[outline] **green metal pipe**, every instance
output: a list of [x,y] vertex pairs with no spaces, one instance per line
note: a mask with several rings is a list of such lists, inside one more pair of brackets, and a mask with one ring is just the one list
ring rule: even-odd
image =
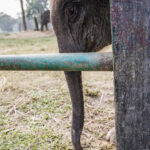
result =
[[65,53],[61,54],[48,54],[42,55],[44,54],[38,55],[0,55],[0,70],[44,70],[63,71],[112,71],[113,69],[112,53]]

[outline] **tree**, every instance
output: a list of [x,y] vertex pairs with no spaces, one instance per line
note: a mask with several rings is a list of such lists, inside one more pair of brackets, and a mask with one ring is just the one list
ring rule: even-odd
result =
[[0,29],[3,31],[9,32],[13,31],[13,27],[16,22],[16,20],[10,16],[5,14],[3,15],[1,15],[0,18]]
[[25,17],[25,13],[23,5],[23,0],[20,0],[21,8],[22,12],[22,16],[24,28],[25,32],[27,29],[26,21]]
[[44,11],[49,9],[48,6],[48,4],[49,0],[26,0],[27,4],[26,7],[27,5],[27,11],[26,9],[28,19],[34,19],[35,26],[35,30],[39,30],[38,23],[38,22],[40,19],[41,12],[42,14]]
[[48,1],[50,0],[26,0],[27,4],[26,7],[27,5],[27,12],[26,10],[27,14],[27,17],[30,18],[39,17],[41,13],[42,13],[46,10],[49,9],[48,6]]

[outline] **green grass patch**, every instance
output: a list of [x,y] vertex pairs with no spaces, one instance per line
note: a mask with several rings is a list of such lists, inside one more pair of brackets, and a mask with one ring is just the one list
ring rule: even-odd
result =
[[1,139],[0,142],[0,149],[3,150],[19,150],[30,149],[34,150],[41,149],[45,149],[62,150],[68,150],[67,146],[63,143],[62,142],[62,135],[60,135],[54,131],[50,128],[43,129],[37,128],[39,129],[31,129],[33,130],[27,133],[24,133],[18,130],[13,130],[15,129],[3,131],[0,134]]
[[29,54],[34,53],[32,54],[39,53],[47,53],[56,52],[58,49],[56,39],[54,36],[49,36],[51,37],[41,37],[29,39],[4,39],[0,38],[0,48],[1,54]]

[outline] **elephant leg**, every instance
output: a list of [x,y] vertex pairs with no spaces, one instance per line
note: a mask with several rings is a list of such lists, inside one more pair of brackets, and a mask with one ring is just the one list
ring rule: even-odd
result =
[[41,26],[41,31],[43,31],[43,23]]
[[46,26],[46,30],[48,30],[48,27],[46,23],[45,28]]
[[69,89],[72,103],[72,129],[71,134],[72,132],[72,141],[74,148],[74,150],[82,150],[81,143],[80,144],[80,139],[84,123],[84,105],[83,96],[82,85],[82,81],[81,72],[65,72],[65,74]]

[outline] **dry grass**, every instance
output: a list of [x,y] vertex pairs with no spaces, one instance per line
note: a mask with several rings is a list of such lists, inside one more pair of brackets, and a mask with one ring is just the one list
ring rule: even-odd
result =
[[[0,149],[50,149],[57,150],[68,149],[72,149],[70,136],[71,116],[71,104],[69,95],[63,72],[40,72],[42,71],[34,72],[6,72],[0,72],[0,140]],[[116,148],[106,141],[105,137],[108,131],[114,126],[113,89],[113,76],[112,72],[83,72],[83,82],[85,101],[85,123],[82,138],[82,145],[89,150],[112,150]],[[17,39],[0,39],[0,50],[1,54],[10,54],[33,53],[45,53],[57,51],[57,46],[55,36],[42,37],[27,39],[21,39],[17,37]]]
[[48,30],[50,31],[42,31],[44,32],[36,31],[29,31],[23,32],[25,31],[19,32],[18,32],[11,34],[4,34],[3,37],[5,39],[27,39],[31,38],[29,39],[33,38],[37,37],[35,38],[43,37],[47,37],[51,35],[53,35],[53,30]]

